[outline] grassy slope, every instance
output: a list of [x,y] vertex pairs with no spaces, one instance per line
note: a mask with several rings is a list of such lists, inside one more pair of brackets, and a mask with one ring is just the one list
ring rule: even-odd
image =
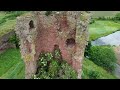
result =
[[83,79],[89,79],[89,75],[88,75],[90,71],[94,71],[99,73],[100,77],[97,79],[116,79],[116,77],[109,73],[105,70],[97,65],[91,61],[87,59],[86,58],[83,62],[83,74],[82,75]]
[[[20,79],[24,78],[24,64],[23,62],[20,58],[20,54],[19,50],[14,49],[10,49],[8,50],[2,54],[0,56],[0,78]],[[102,68],[98,66],[91,61],[89,60],[84,60],[83,65],[84,79],[88,79],[89,78],[88,74],[90,70],[95,71],[100,73],[100,79],[115,79],[116,77],[112,75]]]
[[17,78],[17,79],[22,78],[24,78],[24,64],[21,58],[21,56],[19,50],[15,49],[10,49],[5,52],[1,54],[0,55],[0,78],[8,78],[12,79]]
[[[0,25],[0,37],[5,34],[15,29],[16,23],[16,18],[11,19],[13,20],[8,20],[9,18],[5,20],[7,21],[1,24]],[[0,12],[0,22],[4,17],[13,15],[14,13],[15,12],[11,13]],[[23,14],[20,15],[23,15],[31,12],[26,11],[25,10]]]
[[91,12],[93,16],[91,17],[96,17],[107,16],[112,17],[116,15],[116,13],[120,13],[120,11],[91,11]]
[[[12,19],[14,20],[7,20],[5,23],[1,24],[0,25],[0,37],[5,34],[13,30],[14,30],[16,22],[16,19]],[[7,14],[3,12],[0,12],[0,20],[2,20],[5,16],[9,16],[11,14]]]
[[120,30],[120,24],[118,23],[116,23],[112,21],[108,21],[96,20],[95,23],[89,25],[89,26],[90,40],[94,40],[103,36],[109,35],[110,34],[118,30],[119,28]]
[[[5,52],[1,54],[0,55],[0,78],[8,78],[12,79],[17,78],[17,79],[22,78],[24,78],[24,64],[22,60],[21,59],[21,58],[19,50],[14,49],[10,49]],[[13,20],[5,20],[7,21],[3,23],[1,24],[0,25],[0,37],[5,34],[15,29],[16,19],[11,19]],[[1,20],[5,17],[11,15],[12,13],[7,14],[4,12],[0,12],[0,20]],[[26,13],[22,15],[30,14],[29,13],[29,12]]]
[[0,25],[0,37],[5,34],[13,30],[14,30],[16,22],[16,20],[8,20],[10,21],[6,21],[3,25]]

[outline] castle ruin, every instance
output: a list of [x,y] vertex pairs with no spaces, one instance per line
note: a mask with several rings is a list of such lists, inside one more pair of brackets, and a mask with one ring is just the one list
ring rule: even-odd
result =
[[18,17],[17,20],[16,34],[19,36],[20,40],[20,46],[22,58],[24,60],[25,64],[25,77],[26,79],[30,79],[32,75],[33,75],[36,73],[37,67],[37,61],[39,57],[40,53],[45,52],[54,52],[55,48],[59,48],[61,53],[62,59],[67,61],[67,63],[71,65],[77,72],[78,74],[78,78],[81,78],[82,62],[82,61],[84,57],[84,53],[85,47],[87,43],[88,39],[88,30],[87,30],[89,22],[90,16],[90,14],[85,11],[53,11],[48,13],[48,11],[33,11],[31,15],[23,16]]

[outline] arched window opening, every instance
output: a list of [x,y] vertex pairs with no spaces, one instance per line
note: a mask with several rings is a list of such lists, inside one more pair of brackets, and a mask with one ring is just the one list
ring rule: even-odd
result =
[[66,41],[66,45],[69,47],[73,47],[75,44],[75,39],[73,38],[68,39]]
[[34,24],[32,19],[29,23],[29,27],[30,29],[34,28]]

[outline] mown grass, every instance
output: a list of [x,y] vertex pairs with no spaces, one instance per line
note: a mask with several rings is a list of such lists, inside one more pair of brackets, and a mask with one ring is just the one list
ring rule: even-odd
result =
[[99,76],[95,79],[117,79],[115,76],[105,70],[101,67],[92,62],[92,61],[85,58],[85,60],[83,62],[83,66],[82,71],[83,69],[82,75],[82,79],[94,79],[92,78],[91,78],[90,73],[93,72],[97,73],[98,75]]
[[24,70],[24,63],[22,59],[21,58],[20,52],[19,49],[8,49],[8,50],[1,54],[0,55],[0,78],[11,79],[23,79],[25,75]]
[[[21,61],[21,56],[19,50],[17,49],[10,49],[4,52],[5,53],[0,54],[0,78],[17,79],[15,78],[20,79],[24,78],[24,74],[25,76],[24,72],[25,72],[24,68],[24,64],[22,60]],[[8,33],[14,30],[16,25],[16,17],[20,15],[22,15],[28,12],[24,12],[20,11],[22,12],[0,12],[0,37],[3,36],[3,35]]]
[[17,11],[19,12],[10,12],[8,13],[4,12],[0,12],[0,37],[4,35],[5,34],[9,33],[9,32],[14,30],[16,25],[16,17],[21,15],[25,13],[27,13],[27,11],[22,11],[24,12],[21,11]]
[[118,23],[113,22],[115,21],[111,21],[99,20],[95,20],[95,23],[89,25],[89,31],[90,37],[90,41],[93,40],[97,39],[104,36],[108,35],[120,29],[120,24]]
[[108,17],[113,17],[117,14],[115,13],[120,13],[120,11],[91,11],[92,15],[93,18],[100,17],[105,16],[103,17],[110,16]]
[[[5,52],[1,54],[0,55],[0,78],[9,79],[24,79],[25,74],[24,71],[24,64],[21,58],[21,57],[20,53],[18,49],[10,49]],[[91,61],[87,59],[86,58],[83,62],[83,71],[82,75],[83,79],[91,79],[89,75],[90,72],[93,71],[98,73],[99,75],[100,76],[96,79],[116,79],[115,75],[114,77],[111,73],[109,73],[101,67],[97,65]]]
[[9,32],[14,30],[15,29],[16,21],[17,20],[9,20],[4,23],[5,24],[0,25],[0,37],[4,35],[5,34],[9,33]]

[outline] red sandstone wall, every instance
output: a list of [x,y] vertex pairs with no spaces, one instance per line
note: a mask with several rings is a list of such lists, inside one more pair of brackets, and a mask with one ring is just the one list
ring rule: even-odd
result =
[[[72,64],[72,52],[73,54],[75,50],[75,46],[71,47],[72,48],[67,47],[66,42],[66,40],[70,37],[68,36],[76,38],[75,37],[76,32],[75,34],[74,32],[74,34],[70,36],[69,34],[71,27],[70,29],[68,22],[69,24],[69,22],[66,17],[62,16],[59,16],[56,20],[54,17],[55,21],[56,22],[52,22],[54,23],[49,27],[44,27],[42,19],[45,18],[37,17],[39,18],[38,29],[38,35],[36,39],[36,58],[38,57],[41,52],[53,52],[54,48],[54,45],[58,45],[60,50],[61,50],[62,57],[65,61],[66,59],[68,63]],[[64,33],[64,35],[59,35],[59,33]],[[60,31],[57,29],[60,28]],[[56,25],[56,23],[58,24],[60,25]],[[47,26],[49,26],[48,24]]]
[[40,54],[40,53],[45,52],[53,52],[54,48],[54,45],[58,45],[61,52],[61,53],[63,60],[65,60],[70,64],[71,64],[74,69],[78,72],[78,78],[81,78],[82,62],[84,56],[84,52],[85,46],[87,42],[88,38],[87,28],[89,19],[89,17],[87,13],[83,11],[84,12],[76,11],[69,11],[53,12],[51,15],[47,16],[45,14],[46,11],[39,11],[41,12],[36,12],[33,14],[29,16],[29,15],[25,17],[19,17],[17,20],[16,32],[20,39],[20,42],[21,46],[20,46],[22,57],[23,58],[25,62],[26,68],[25,73],[26,71],[26,78],[31,78],[32,75],[34,75],[37,69],[37,64],[36,59],[37,61]]

